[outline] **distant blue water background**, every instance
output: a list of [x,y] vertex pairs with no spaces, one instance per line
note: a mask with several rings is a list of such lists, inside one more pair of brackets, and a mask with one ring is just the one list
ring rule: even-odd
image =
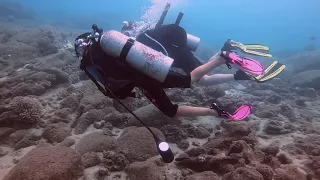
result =
[[[303,49],[305,45],[311,43],[310,36],[318,37],[315,42],[320,47],[320,0],[219,0],[172,0],[173,4],[164,23],[174,23],[177,16],[180,11],[185,13],[181,26],[185,28],[188,33],[195,35],[201,38],[201,42],[210,47],[220,47],[226,39],[230,38],[236,40],[247,43],[259,43],[267,45],[273,50],[299,50]],[[62,21],[67,25],[75,22],[82,23],[84,27],[88,26],[88,31],[92,23],[98,23],[106,29],[120,29],[124,20],[139,20],[146,11],[146,9],[157,3],[161,3],[161,9],[165,3],[153,0],[97,0],[93,1],[75,0],[20,0],[20,2],[29,7],[33,8],[43,21],[52,23]]]

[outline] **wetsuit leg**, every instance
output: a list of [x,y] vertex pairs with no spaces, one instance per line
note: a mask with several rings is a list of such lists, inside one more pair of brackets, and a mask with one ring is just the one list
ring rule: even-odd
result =
[[169,71],[168,75],[164,82],[162,83],[156,82],[156,80],[152,80],[146,77],[141,85],[143,92],[148,99],[162,112],[166,115],[170,117],[174,117],[176,114],[178,109],[178,105],[172,103],[168,97],[167,96],[163,89],[168,88],[186,88],[190,87],[191,81],[191,76],[189,75],[184,75],[173,71]]
[[155,87],[147,87],[145,88],[144,89],[143,87],[145,96],[157,107],[161,112],[170,117],[174,117],[176,114],[178,109],[178,105],[171,102],[165,93],[163,89]]

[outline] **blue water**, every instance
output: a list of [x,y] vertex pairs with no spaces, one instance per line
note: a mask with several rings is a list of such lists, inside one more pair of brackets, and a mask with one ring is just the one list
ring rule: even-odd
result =
[[[261,43],[269,46],[272,50],[303,49],[305,45],[311,43],[310,36],[317,37],[316,44],[320,46],[320,0],[223,0],[183,0],[177,5],[172,7],[169,12],[165,23],[173,23],[180,10],[185,13],[181,26],[185,28],[188,33],[195,35],[201,38],[201,42],[210,47],[220,47],[226,39],[230,38],[236,40],[246,43]],[[88,24],[88,31],[92,23],[99,23],[106,29],[120,29],[124,20],[139,20],[144,11],[141,7],[149,7],[153,4],[151,0],[97,0],[93,1],[75,0],[21,0],[21,3],[33,8],[41,17],[44,20],[49,22],[58,21],[80,22],[82,21],[84,25]]]

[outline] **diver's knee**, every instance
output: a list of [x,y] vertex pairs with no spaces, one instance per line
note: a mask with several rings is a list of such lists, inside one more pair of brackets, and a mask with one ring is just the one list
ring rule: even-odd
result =
[[205,75],[199,79],[196,83],[196,84],[205,86],[206,84],[207,86],[208,78],[210,76],[207,75]]
[[171,118],[173,118],[177,115],[178,109],[179,106],[176,104],[174,104],[174,105],[166,107],[167,108],[162,108],[159,110],[163,112],[162,113]]
[[197,84],[200,85],[204,85],[205,81],[206,83],[207,81],[208,76],[206,75],[202,76],[201,78],[197,77],[196,77],[191,73],[190,72],[191,78],[190,86]]

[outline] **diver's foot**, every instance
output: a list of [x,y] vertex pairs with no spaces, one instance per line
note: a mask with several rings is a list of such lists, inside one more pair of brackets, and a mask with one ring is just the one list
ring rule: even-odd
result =
[[212,106],[211,104],[210,109],[215,110],[218,114],[220,117],[227,117],[227,114],[225,110],[223,110],[219,107],[218,106],[216,103],[212,103]]
[[246,73],[243,71],[239,70],[235,73],[237,74],[234,74],[234,78],[236,81],[241,80],[251,80],[250,76]]
[[220,55],[220,56],[226,60],[226,65],[227,65],[229,69],[231,69],[231,65],[229,64],[234,64],[238,69],[254,75],[260,75],[264,74],[264,68],[263,64],[258,61],[251,58],[244,57],[240,56],[235,52],[226,51],[222,51]]
[[239,59],[237,54],[235,52],[225,51],[221,51],[221,52],[220,56],[226,60],[226,64],[232,64],[236,63],[236,60]]
[[221,49],[222,53],[224,51],[231,51],[236,49],[231,45],[231,39],[228,39],[224,44],[224,45]]

